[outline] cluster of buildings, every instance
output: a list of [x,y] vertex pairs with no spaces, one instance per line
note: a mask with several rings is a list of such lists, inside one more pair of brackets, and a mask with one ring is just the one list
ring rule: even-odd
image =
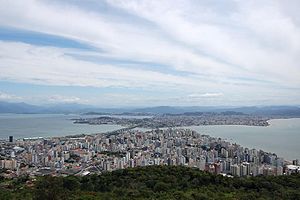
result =
[[207,125],[237,125],[260,126],[269,126],[268,122],[269,118],[260,116],[242,114],[242,113],[231,112],[217,113],[201,113],[196,112],[196,113],[173,114],[169,114],[157,115],[152,117],[150,116],[138,118],[129,118],[105,116],[93,118],[86,118],[74,119],[74,123],[95,125],[104,124],[115,124],[125,126],[136,126],[144,128],[151,128],[175,127],[192,126]]
[[297,159],[293,163],[289,163],[275,154],[265,152],[261,150],[251,149],[245,148],[237,144],[233,144],[220,138],[214,138],[207,135],[200,134],[190,129],[157,129],[150,131],[127,130],[114,134],[101,134],[76,137],[57,137],[45,139],[43,138],[30,138],[13,141],[4,141],[0,143],[0,168],[7,170],[4,175],[13,177],[27,174],[31,176],[48,175],[67,175],[71,174],[80,175],[85,175],[93,173],[99,174],[105,171],[109,171],[131,167],[155,165],[179,165],[198,168],[212,173],[232,176],[282,175],[300,172],[300,167]]

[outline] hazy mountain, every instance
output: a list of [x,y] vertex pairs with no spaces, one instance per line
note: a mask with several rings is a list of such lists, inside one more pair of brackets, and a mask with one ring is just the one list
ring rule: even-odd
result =
[[23,103],[16,103],[4,102],[0,102],[0,113],[32,113],[41,112],[39,111],[43,108],[38,106],[28,104],[21,102]]
[[168,113],[173,114],[182,113],[186,111],[187,110],[180,107],[163,106],[160,106],[156,107],[140,108],[132,110],[132,112],[141,113],[146,113],[161,114]]
[[299,117],[300,115],[300,108],[296,106],[272,106],[258,107],[254,106],[248,107],[199,107],[195,106],[191,107],[178,107],[162,106],[158,106],[160,107],[156,107],[142,108],[133,110],[133,112],[141,112],[157,114],[162,114],[166,113],[173,114],[180,114],[184,113],[186,114],[190,113],[205,112],[213,112],[227,114],[231,112],[241,114],[251,114],[255,115],[272,116],[288,116],[292,117],[296,116]]
[[40,106],[32,105],[25,103],[0,102],[0,113],[18,113],[16,114],[25,113],[35,113],[33,114],[50,113],[58,114],[60,113],[64,114],[75,113],[85,113],[89,112],[102,113],[119,113],[131,111],[133,109],[117,108],[101,108],[93,106],[73,103],[74,104],[52,104]]
[[46,113],[79,113],[92,110],[95,109],[94,107],[87,105],[72,103],[66,104],[68,103],[62,103],[64,104],[60,104],[50,105],[44,106],[43,110],[41,110],[41,112]]
[[20,103],[0,102],[0,113],[92,113],[139,113],[162,114],[184,114],[202,112],[230,113],[230,112],[242,114],[250,114],[268,116],[298,117],[300,117],[300,108],[296,106],[276,106],[254,107],[256,106],[248,107],[211,107],[195,106],[185,107],[167,106],[163,106],[140,108],[101,108],[94,106],[79,104],[61,104],[40,106],[32,105],[25,103]]
[[300,108],[295,106],[268,106],[266,107],[261,107],[252,109],[252,112],[250,109],[248,112],[241,108],[240,111],[241,112],[258,115],[270,115],[277,116],[275,115],[286,116],[300,116]]

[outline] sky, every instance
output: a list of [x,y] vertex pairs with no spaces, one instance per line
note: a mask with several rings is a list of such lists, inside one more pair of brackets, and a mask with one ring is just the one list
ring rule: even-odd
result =
[[174,106],[237,106],[260,105],[300,105],[300,1],[296,0],[281,1],[277,0],[256,1],[183,0],[70,0],[66,1],[54,0],[0,0],[0,101],[23,102],[40,105],[44,104],[73,103],[95,105],[104,107],[149,106],[169,105]]

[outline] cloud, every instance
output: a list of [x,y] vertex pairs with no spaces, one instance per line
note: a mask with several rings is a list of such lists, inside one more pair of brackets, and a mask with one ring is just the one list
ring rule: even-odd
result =
[[52,103],[87,103],[87,101],[75,96],[65,96],[57,95],[53,95],[51,96],[46,100]]
[[231,2],[233,9],[226,14],[216,9],[213,3],[205,5],[191,1],[164,1],[164,3],[153,1],[128,1],[116,0],[107,2],[111,7],[121,9],[128,15],[134,14],[136,18],[144,19],[144,23],[132,23],[128,17],[120,16],[111,21],[110,16],[118,16],[118,12],[107,15],[104,13],[82,9],[76,5],[68,5],[57,2],[51,3],[44,1],[29,1],[25,2],[17,1],[5,1],[0,8],[1,16],[0,24],[58,35],[81,41],[102,49],[108,57],[157,62],[174,68],[175,70],[207,75],[221,78],[233,76],[248,77],[273,81],[279,84],[299,84],[299,70],[297,57],[300,48],[299,41],[299,27],[293,23],[290,16],[282,12],[278,4],[274,3],[264,3],[257,9],[256,3]]
[[[175,41],[179,41],[195,53],[198,59],[203,57],[208,59],[216,61],[210,64],[201,60],[190,59],[196,63],[187,63],[182,69],[196,73],[203,72],[220,76],[238,76],[269,80],[279,84],[300,84],[298,78],[300,74],[297,55],[300,51],[300,32],[299,25],[293,23],[290,15],[281,11],[280,5],[271,2],[257,5],[258,2],[253,3],[237,2],[232,2],[234,8],[225,14],[216,9],[214,5],[203,5],[188,1],[166,1],[163,3],[152,1],[129,1],[117,0],[109,2],[116,6],[131,12],[156,24],[167,35]],[[291,75],[291,71],[296,74]]]
[[187,95],[191,98],[214,98],[223,96],[223,93],[204,93],[202,94],[193,94]]
[[0,91],[0,100],[3,101],[15,101],[22,100],[22,97],[17,96],[12,94],[5,93]]
[[[83,3],[76,1],[4,1],[0,1],[0,26],[15,28],[19,30],[26,30],[63,37],[94,48],[84,50],[36,45],[19,41],[11,42],[4,41],[0,42],[0,80],[55,86],[74,86],[104,88],[138,89],[142,92],[149,91],[153,92],[148,98],[156,102],[160,102],[168,96],[172,99],[178,97],[183,101],[190,101],[191,98],[206,99],[218,98],[224,102],[260,102],[261,96],[273,102],[299,102],[300,78],[299,60],[300,50],[300,25],[299,14],[295,8],[298,3],[276,1],[229,1],[225,3],[187,0],[170,0],[162,1],[136,0],[126,1],[122,0],[90,1]],[[133,102],[146,102],[145,93],[138,98],[132,97]],[[206,91],[222,91],[222,93],[206,93]]]
[[0,54],[1,58],[0,69],[0,79],[33,83],[38,84],[70,86],[74,85],[77,86],[104,87],[137,87],[141,88],[158,87],[162,87],[162,86],[171,88],[178,87],[185,87],[198,84],[197,79],[157,72],[149,70],[130,69],[115,65],[107,64],[98,64],[77,59],[67,55],[68,52],[72,52],[73,50],[50,47],[41,47],[22,43],[4,42],[0,42]]

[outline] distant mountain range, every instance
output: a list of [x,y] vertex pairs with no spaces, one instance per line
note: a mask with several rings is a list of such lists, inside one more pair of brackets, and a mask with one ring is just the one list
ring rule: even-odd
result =
[[0,102],[0,113],[36,113],[41,111],[42,109],[42,107],[32,105],[24,103],[14,103],[4,102]]
[[248,107],[217,107],[193,106],[187,107],[167,106],[163,106],[140,108],[101,108],[93,106],[78,104],[63,104],[40,106],[32,105],[25,103],[17,103],[5,102],[1,101],[0,104],[0,113],[4,113],[31,114],[29,113],[35,114],[50,113],[48,114],[57,113],[68,114],[72,113],[101,114],[143,114],[182,114],[184,113],[189,115],[202,112],[230,113],[231,112],[242,114],[249,114],[265,116],[271,116],[294,117],[300,117],[300,107],[296,106],[268,106],[260,107],[256,106]]
[[279,116],[300,116],[300,107],[296,106],[269,106],[259,107],[255,106],[243,107],[201,107],[197,106],[187,107],[177,107],[161,106],[159,107],[153,107],[137,109],[133,110],[133,112],[144,113],[165,114],[165,113],[172,114],[180,114],[184,113],[190,115],[193,113],[202,112],[213,112],[217,113],[230,114],[231,112],[235,114],[252,114],[250,115],[274,116],[278,115]]
[[132,111],[132,109],[114,108],[99,108],[94,106],[79,104],[62,104],[48,105],[38,106],[25,103],[16,103],[6,102],[0,101],[0,113],[6,113],[27,114],[60,114],[81,113],[86,113],[91,112],[100,113],[120,113]]

